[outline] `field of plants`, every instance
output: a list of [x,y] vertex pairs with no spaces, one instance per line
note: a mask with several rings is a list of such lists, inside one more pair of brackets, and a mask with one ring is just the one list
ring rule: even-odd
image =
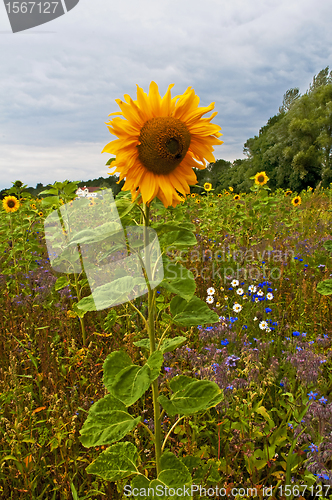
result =
[[[76,184],[68,181],[51,184],[40,199],[31,198],[20,181],[14,182],[0,209],[0,498],[42,500],[152,498],[148,488],[164,487],[162,499],[193,498],[178,488],[196,486],[206,490],[220,488],[216,498],[313,498],[319,496],[332,499],[332,337],[331,314],[332,189],[309,188],[297,194],[280,189],[272,193],[263,172],[257,176],[249,193],[234,194],[232,187],[217,194],[207,182],[201,195],[193,193],[175,207],[166,208],[156,198],[149,206],[131,201],[130,192],[121,192],[115,200],[122,227],[140,228],[134,247],[127,238],[126,249],[136,248],[139,259],[131,263],[132,277],[120,265],[104,285],[97,284],[91,269],[85,269],[83,246],[92,245],[94,262],[113,262],[117,250],[116,230],[105,222],[94,229],[88,229],[89,214],[100,200],[86,198],[83,216],[73,235],[63,215],[82,202],[75,199]],[[56,261],[47,247],[44,221],[52,214],[58,214],[69,248],[54,243]],[[163,281],[156,279],[157,261],[163,264]],[[143,264],[141,279],[135,278],[138,264]],[[203,493],[194,489],[194,498],[204,497]],[[103,245],[110,237],[116,245]]]

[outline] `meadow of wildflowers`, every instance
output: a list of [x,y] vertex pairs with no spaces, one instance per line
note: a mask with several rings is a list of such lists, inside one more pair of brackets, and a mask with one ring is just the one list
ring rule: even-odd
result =
[[[163,411],[161,415],[161,433],[167,440],[168,449],[189,469],[195,484],[224,487],[230,498],[241,498],[231,493],[233,487],[255,488],[258,499],[264,487],[273,486],[273,498],[281,498],[284,485],[297,486],[303,498],[310,498],[320,491],[325,498],[332,498],[332,337],[330,296],[317,292],[317,284],[331,277],[331,256],[323,244],[331,239],[330,190],[310,189],[300,193],[278,190],[273,194],[264,189],[268,179],[260,172],[251,194],[232,195],[232,189],[217,194],[208,182],[203,195],[189,195],[183,203],[167,211],[151,206],[152,221],[164,224],[174,221],[190,221],[195,225],[197,243],[189,248],[167,247],[165,265],[178,264],[192,273],[196,286],[196,294],[220,319],[214,323],[192,326],[171,325],[171,338],[182,337],[176,349],[165,349],[163,363],[158,380],[160,394],[165,398],[171,380],[178,375],[215,382],[222,391],[223,400],[200,415],[185,415],[179,419]],[[52,211],[74,199],[75,185],[57,183],[51,187],[48,198],[33,199],[25,192],[22,183],[16,182],[3,202],[0,214],[0,444],[0,499],[122,499],[126,479],[110,482],[85,470],[107,446],[84,447],[79,438],[90,407],[107,394],[102,377],[103,364],[110,353],[123,349],[138,364],[147,359],[147,349],[143,339],[148,307],[147,295],[113,308],[81,314],[76,304],[90,293],[85,274],[63,276],[51,267],[45,242],[43,221]],[[153,445],[154,419],[152,393],[146,392],[131,406],[142,420],[122,441],[137,446],[141,474],[154,478]],[[166,328],[171,309],[167,300],[174,293],[156,288],[156,315],[162,316]],[[129,217],[124,209],[122,221]]]

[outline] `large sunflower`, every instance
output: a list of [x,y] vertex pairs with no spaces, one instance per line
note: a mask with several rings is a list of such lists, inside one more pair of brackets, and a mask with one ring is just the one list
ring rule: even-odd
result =
[[2,200],[3,207],[7,213],[17,211],[20,205],[19,200],[14,196],[7,196]]
[[109,174],[120,173],[119,182],[125,177],[126,181],[122,189],[131,191],[133,200],[141,193],[143,203],[149,203],[156,197],[160,199],[166,207],[171,205],[174,207],[183,200],[179,194],[186,194],[190,192],[189,185],[197,184],[197,178],[192,168],[204,169],[206,165],[205,160],[209,162],[215,162],[213,145],[221,145],[223,141],[216,139],[222,135],[220,126],[210,123],[217,113],[213,112],[210,118],[201,118],[215,107],[213,102],[207,107],[198,107],[199,98],[190,86],[183,95],[171,98],[170,90],[175,84],[170,85],[164,97],[160,97],[157,84],[151,81],[148,96],[137,84],[137,100],[133,101],[129,95],[123,96],[126,102],[116,99],[121,111],[109,115],[122,115],[126,120],[116,117],[107,123],[110,132],[118,138],[105,146],[102,152],[106,152],[116,155],[116,159],[109,168],[115,171]]

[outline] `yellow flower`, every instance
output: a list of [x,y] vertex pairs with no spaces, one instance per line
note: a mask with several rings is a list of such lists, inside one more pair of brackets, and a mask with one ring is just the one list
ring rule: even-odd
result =
[[204,187],[205,191],[211,191],[212,187],[212,184],[207,182],[207,183],[204,184]]
[[36,210],[36,205],[35,204],[31,204],[31,208],[35,210]]
[[297,206],[301,204],[301,197],[299,196],[297,196],[294,198],[293,199],[291,203],[294,205],[292,206]]
[[106,152],[117,156],[115,160],[110,167],[113,171],[110,175],[119,172],[119,182],[125,177],[126,181],[122,189],[131,191],[133,201],[141,194],[143,203],[149,203],[156,197],[160,199],[165,207],[172,205],[174,207],[182,201],[178,193],[186,194],[190,192],[189,186],[198,183],[193,168],[205,169],[206,161],[215,162],[213,154],[213,145],[219,145],[224,142],[216,138],[221,136],[219,125],[210,123],[217,113],[216,111],[208,118],[201,117],[214,109],[214,102],[207,107],[198,107],[199,99],[194,90],[189,87],[183,95],[171,97],[170,89],[175,85],[170,85],[164,97],[160,98],[157,83],[151,82],[148,96],[137,84],[137,100],[133,101],[129,95],[123,96],[126,102],[116,99],[121,111],[109,115],[122,115],[125,121],[118,116],[107,123],[110,132],[119,138],[105,146],[102,152]]
[[292,192],[291,190],[287,190],[285,193],[285,196],[288,196],[293,193]]
[[19,200],[14,196],[7,196],[2,200],[3,207],[7,213],[17,211],[20,205]]
[[212,203],[210,203],[209,206],[212,207],[215,205]]
[[222,194],[220,193],[217,195],[220,199],[222,196]]
[[314,189],[312,187],[308,187],[308,190],[311,191]]
[[192,193],[191,196],[193,198],[195,198],[196,194],[194,193]]
[[266,174],[265,172],[260,172],[255,175],[255,183],[262,186],[267,183],[267,182],[269,179]]
[[201,202],[198,198],[196,201],[197,204],[200,204]]
[[39,216],[42,217],[43,216],[43,212],[39,212]]
[[231,194],[227,191],[226,190],[224,194],[226,195],[230,195]]
[[240,200],[240,194],[239,196],[238,194],[233,197],[233,198],[235,201]]
[[229,187],[229,191],[233,192],[233,187]]

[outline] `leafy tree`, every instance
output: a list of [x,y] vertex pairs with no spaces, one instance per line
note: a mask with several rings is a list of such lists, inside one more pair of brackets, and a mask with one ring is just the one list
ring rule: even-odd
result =
[[280,113],[289,111],[295,100],[299,98],[300,96],[299,88],[292,88],[288,90],[287,90],[283,97],[283,102],[281,107],[279,107],[279,111]]

